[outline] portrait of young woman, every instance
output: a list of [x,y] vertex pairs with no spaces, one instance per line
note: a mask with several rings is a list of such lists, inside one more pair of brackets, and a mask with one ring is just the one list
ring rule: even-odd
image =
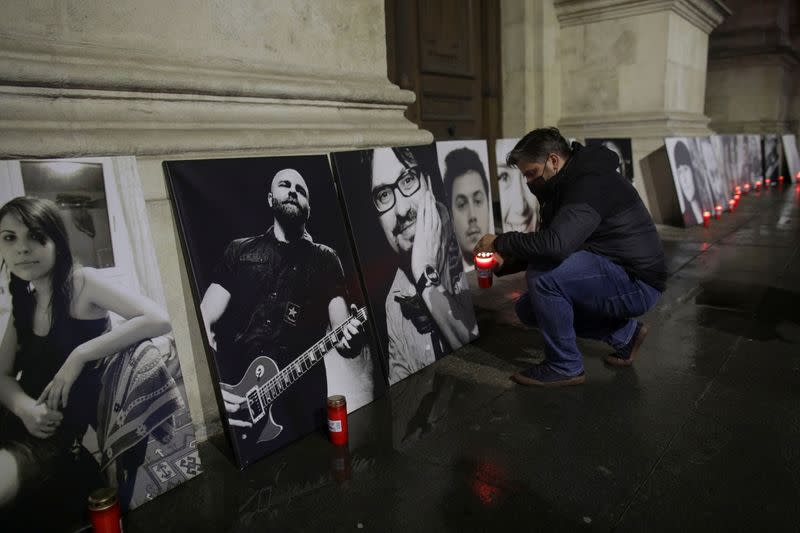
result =
[[[138,285],[142,284],[134,269],[119,266],[123,253],[114,254],[107,242],[111,235],[107,212],[109,202],[85,187],[87,183],[103,183],[100,165],[59,166],[55,164],[22,168],[22,186],[29,195],[17,196],[0,204],[0,263],[2,267],[2,308],[0,312],[0,520],[0,524],[14,526],[34,520],[41,528],[80,522],[89,492],[100,487],[115,486],[123,509],[133,508],[147,499],[143,486],[149,485],[150,499],[170,486],[170,481],[146,479],[160,474],[153,463],[153,444],[159,442],[161,457],[180,450],[185,442],[169,444],[176,435],[194,435],[183,392],[175,377],[182,380],[170,335],[171,323],[163,306],[108,272],[114,264],[119,272],[130,270]],[[37,187],[53,169],[72,172],[82,188],[43,194]],[[6,177],[0,192],[7,198],[15,177]],[[48,513],[32,512],[46,498]],[[179,472],[179,465],[169,465],[173,473]]]

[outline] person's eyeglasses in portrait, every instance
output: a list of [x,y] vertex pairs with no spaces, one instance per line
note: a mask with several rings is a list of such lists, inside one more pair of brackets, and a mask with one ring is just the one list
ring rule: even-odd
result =
[[419,167],[413,166],[405,170],[393,184],[376,187],[372,192],[372,199],[375,207],[380,214],[384,213],[392,209],[396,202],[396,198],[395,189],[401,193],[404,197],[409,197],[416,193],[420,188],[421,178]]

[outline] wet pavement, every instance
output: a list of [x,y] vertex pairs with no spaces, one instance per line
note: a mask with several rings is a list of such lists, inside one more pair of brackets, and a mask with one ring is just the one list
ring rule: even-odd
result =
[[542,390],[520,387],[507,379],[514,372],[543,358],[540,332],[525,328],[513,316],[513,301],[525,288],[521,275],[496,280],[493,289],[473,291],[482,338],[391,388],[388,395],[350,415],[350,450],[333,448],[323,433],[313,434],[240,472],[218,447],[209,442],[200,446],[205,473],[126,516],[126,531],[435,531],[570,530],[627,531],[721,530],[800,531],[800,191],[793,186],[744,197],[736,212],[704,229],[661,228],[670,270],[669,286],[658,305],[645,316],[651,331],[633,368],[609,368],[601,360],[610,348],[596,341],[579,341],[585,358],[587,384],[564,389]]

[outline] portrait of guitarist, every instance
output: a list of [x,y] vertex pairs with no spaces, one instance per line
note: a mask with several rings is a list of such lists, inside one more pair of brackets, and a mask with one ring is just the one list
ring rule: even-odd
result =
[[[348,305],[344,273],[337,253],[329,247],[315,242],[306,229],[310,214],[309,188],[304,178],[295,169],[284,169],[276,173],[270,182],[267,202],[274,216],[273,225],[260,235],[236,239],[229,243],[201,302],[201,312],[209,343],[215,351],[221,390],[230,425],[236,434],[241,460],[254,459],[324,425],[324,410],[327,393],[325,364],[312,354],[298,362],[297,358],[308,351],[336,351],[344,358],[358,356],[366,341],[364,329],[365,314]],[[258,378],[276,371],[252,363],[264,356],[269,357],[279,369],[287,372],[259,396],[252,394],[250,400],[260,397],[263,409],[268,401],[272,411],[265,418],[272,418],[278,426],[272,433],[255,431],[252,404],[248,410],[247,391],[234,385],[245,380],[245,374],[252,365]],[[328,335],[328,341],[319,344]]]

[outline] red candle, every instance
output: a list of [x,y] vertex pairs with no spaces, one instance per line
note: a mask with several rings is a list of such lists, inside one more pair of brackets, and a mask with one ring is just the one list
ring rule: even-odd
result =
[[720,205],[716,205],[714,209],[715,211],[715,217],[718,221],[721,217],[722,211],[722,206]]
[[99,533],[121,533],[122,529],[120,508],[117,496],[117,492],[115,488],[101,488],[92,492],[88,499],[88,506],[90,518],[94,532]]
[[708,211],[704,211],[703,214],[703,223],[704,227],[709,227],[709,225],[711,217],[711,213]]
[[740,186],[736,186],[735,189],[735,193],[738,195],[740,195],[742,191],[742,188]]
[[329,435],[333,444],[338,445],[346,445],[348,442],[348,434],[347,415],[346,400],[343,395],[334,395],[327,398],[327,412]]
[[492,270],[496,263],[496,262],[493,252],[479,252],[474,256],[474,261],[478,275],[478,283],[480,288],[491,288],[493,279],[492,274]]
[[743,188],[744,194],[747,194],[750,190],[751,187],[749,183],[745,183]]
[[779,186],[780,184],[781,186],[784,182],[784,176],[782,175],[780,175],[778,179]]
[[800,172],[798,172],[795,177],[796,180],[800,181]]
[[755,183],[755,189],[756,191],[760,191],[762,185],[762,181],[761,180],[757,180]]
[[736,205],[736,200],[732,199],[731,198],[728,202],[729,206],[729,210],[731,213],[735,211],[734,210]]

